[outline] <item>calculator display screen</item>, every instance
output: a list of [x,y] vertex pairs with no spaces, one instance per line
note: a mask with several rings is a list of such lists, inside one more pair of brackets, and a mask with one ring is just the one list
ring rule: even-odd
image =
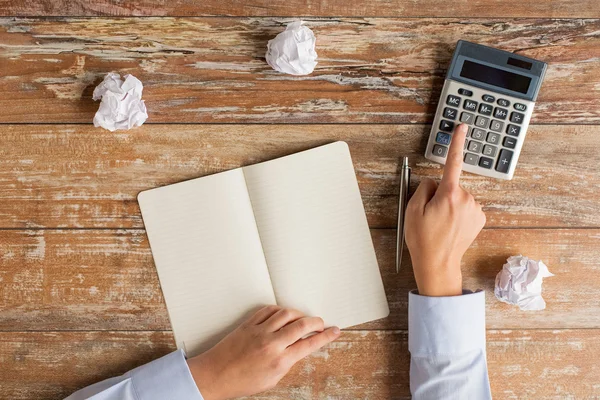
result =
[[468,60],[464,60],[463,66],[459,76],[481,82],[509,90],[525,94],[527,93],[532,79],[526,76],[491,67],[489,66],[473,62]]

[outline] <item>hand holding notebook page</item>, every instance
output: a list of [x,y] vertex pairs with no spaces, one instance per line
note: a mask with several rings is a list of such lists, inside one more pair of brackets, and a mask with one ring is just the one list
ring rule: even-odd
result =
[[183,348],[192,356],[210,347],[259,306],[273,304],[298,309],[308,315],[321,316],[327,326],[336,325],[343,328],[388,316],[389,311],[356,179],[347,145],[341,141],[296,154],[257,164],[140,193],[139,201],[178,348]]

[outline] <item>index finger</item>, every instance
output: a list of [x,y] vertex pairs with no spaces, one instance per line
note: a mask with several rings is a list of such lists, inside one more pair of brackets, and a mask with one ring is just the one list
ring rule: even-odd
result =
[[443,176],[439,187],[444,187],[449,188],[454,186],[458,186],[462,169],[464,145],[468,128],[466,124],[460,124],[455,130],[448,153],[448,156],[445,164]]
[[339,337],[341,331],[336,327],[332,327],[309,337],[299,340],[287,348],[295,362],[296,362],[314,352]]

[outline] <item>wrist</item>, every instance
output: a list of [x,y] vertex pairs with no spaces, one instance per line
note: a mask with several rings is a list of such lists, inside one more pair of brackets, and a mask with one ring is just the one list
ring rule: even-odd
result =
[[195,382],[204,400],[226,400],[226,398],[223,394],[219,392],[219,387],[218,382],[215,381],[218,375],[215,370],[214,364],[210,362],[208,351],[207,352],[187,360],[188,367]]
[[462,294],[462,275],[460,267],[460,259],[459,261],[431,264],[422,264],[418,263],[413,265],[418,290],[420,295],[434,297],[458,296]]

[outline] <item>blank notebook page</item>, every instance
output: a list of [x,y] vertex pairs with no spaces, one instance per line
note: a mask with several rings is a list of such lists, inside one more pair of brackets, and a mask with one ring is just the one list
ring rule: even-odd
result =
[[309,315],[323,317],[327,326],[335,325],[342,328],[385,317],[390,314],[356,178],[347,144],[342,141],[271,161],[243,168],[277,303],[282,306],[297,308]]
[[242,170],[238,169],[143,192],[138,197],[139,202],[178,348],[183,348],[190,357],[208,348],[245,318],[252,311],[265,304],[274,304],[275,300]]

